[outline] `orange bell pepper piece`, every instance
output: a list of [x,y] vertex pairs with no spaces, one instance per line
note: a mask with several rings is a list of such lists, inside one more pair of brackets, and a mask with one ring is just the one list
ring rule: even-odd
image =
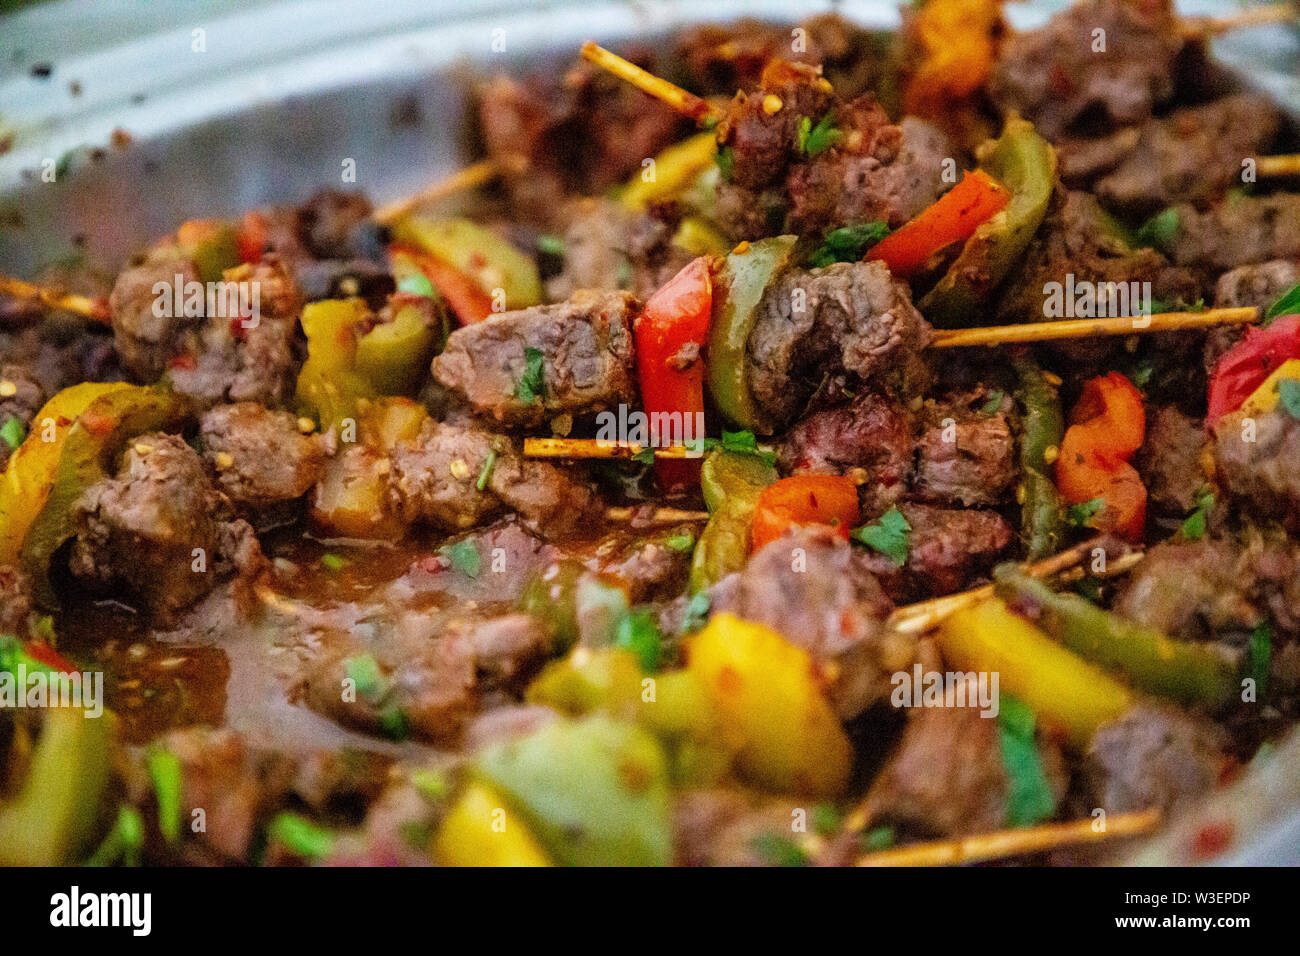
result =
[[1144,529],[1147,493],[1138,474],[1129,461],[1141,446],[1145,436],[1145,414],[1140,392],[1118,371],[1088,380],[1071,415],[1071,425],[1065,432],[1056,466],[1057,485],[1066,503],[1077,504],[1102,498],[1106,504],[1091,523],[1100,530],[1111,531],[1131,540],[1140,540]]
[[859,508],[857,486],[848,476],[816,475],[800,475],[779,480],[761,491],[756,506],[751,528],[752,551],[756,552],[766,544],[779,538],[791,527],[813,524],[828,526],[847,541],[851,530],[859,522]]

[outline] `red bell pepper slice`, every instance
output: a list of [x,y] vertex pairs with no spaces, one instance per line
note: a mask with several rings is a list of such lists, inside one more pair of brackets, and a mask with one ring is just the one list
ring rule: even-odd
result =
[[407,257],[416,264],[446,301],[463,326],[481,321],[493,313],[491,297],[471,278],[440,259],[411,245],[397,243],[389,246],[390,255],[400,254]]
[[1106,504],[1090,523],[1100,530],[1111,531],[1130,540],[1140,540],[1145,528],[1147,493],[1138,473],[1129,462],[1145,439],[1145,414],[1140,392],[1119,372],[1087,380],[1071,416],[1072,425],[1065,432],[1056,465],[1056,482],[1063,498],[1068,504],[1081,504],[1101,497]]
[[952,243],[968,239],[979,226],[1005,207],[1010,200],[1010,192],[985,172],[978,170],[965,174],[962,180],[947,193],[909,222],[871,248],[865,258],[884,262],[895,276],[908,278],[920,270],[932,256]]
[[1288,360],[1300,357],[1300,314],[1278,317],[1269,326],[1248,328],[1243,339],[1220,359],[1211,375],[1208,392],[1207,426],[1212,429],[1222,417],[1236,410],[1276,368]]
[[848,541],[851,529],[859,522],[859,507],[857,485],[848,476],[818,475],[802,475],[782,479],[765,488],[758,497],[751,528],[752,550],[756,552],[765,545],[779,538],[791,527],[814,524],[832,527],[836,534]]
[[[701,352],[708,337],[712,306],[712,267],[710,257],[704,256],[692,261],[650,297],[634,326],[634,338],[642,403],[646,414],[681,413],[684,431],[688,420],[694,423],[696,414],[704,411],[704,383],[705,365]],[[664,489],[670,491],[698,484],[700,460],[657,460],[655,466],[657,478]],[[704,434],[696,434],[691,424],[691,439],[702,440]]]

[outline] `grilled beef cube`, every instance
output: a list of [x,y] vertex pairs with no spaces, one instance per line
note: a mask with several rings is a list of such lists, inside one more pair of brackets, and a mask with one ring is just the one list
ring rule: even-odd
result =
[[[476,413],[510,426],[533,427],[560,413],[586,413],[634,403],[635,395],[632,329],[638,307],[635,299],[624,293],[579,293],[567,302],[503,313],[452,332],[442,353],[433,359],[432,372],[439,383],[463,397]],[[540,370],[530,367],[530,361],[540,360]]]
[[747,346],[751,394],[775,426],[792,421],[803,409],[824,375],[847,371],[863,380],[891,380],[917,362],[930,339],[930,327],[912,303],[908,287],[892,278],[887,267],[877,262],[856,262],[809,270],[792,270],[771,285],[761,300]]
[[[1214,289],[1214,308],[1255,307],[1267,310],[1279,297],[1300,279],[1300,264],[1292,260],[1278,259],[1254,265],[1239,266],[1219,276]],[[1244,326],[1233,324],[1211,328],[1207,331],[1203,357],[1206,374],[1211,375],[1220,358],[1242,339],[1245,333]]]
[[[1002,758],[996,718],[982,717],[978,706],[957,707],[922,707],[911,710],[901,740],[872,784],[865,801],[870,825],[889,823],[905,827],[910,831],[933,836],[956,836],[997,830],[1005,826],[1009,784]],[[966,677],[967,701],[978,700],[976,684]]]
[[16,568],[6,565],[0,565],[0,632],[20,635],[24,633],[29,615],[33,608],[30,584],[24,574]]
[[[919,439],[917,465],[913,488],[914,496],[920,500],[937,504],[959,504],[965,507],[994,505],[1001,501],[1016,482],[1015,442],[1006,412],[1001,409],[988,413],[960,405],[940,405],[930,412],[931,425],[923,431]],[[1004,397],[1002,404],[1009,408],[1010,400]]]
[[1104,204],[1131,216],[1146,216],[1181,202],[1200,207],[1221,198],[1232,186],[1239,184],[1242,158],[1268,154],[1280,127],[1280,113],[1269,100],[1256,94],[1230,95],[1204,105],[1182,109],[1146,124],[1128,156],[1115,169],[1095,182],[1093,189]]
[[328,456],[325,438],[318,434],[305,435],[300,432],[297,418],[288,412],[272,411],[255,402],[242,402],[237,404],[215,406],[199,419],[204,459],[213,472],[218,487],[237,505],[255,509],[301,497],[319,481]]
[[910,526],[908,555],[903,566],[897,566],[890,557],[872,552],[867,555],[867,563],[891,599],[900,603],[956,592],[970,587],[1004,556],[1015,539],[1015,532],[1002,516],[995,511],[976,509],[950,509],[906,501],[897,506]]
[[[448,529],[467,529],[509,508],[517,512],[527,524],[548,534],[561,534],[589,518],[598,502],[593,491],[560,467],[522,457],[515,443],[504,436],[427,420],[414,444],[397,446],[392,455],[390,483],[391,506],[404,522],[428,521]],[[477,485],[486,472],[482,491]]]
[[1179,810],[1214,787],[1224,765],[1222,733],[1214,725],[1172,709],[1139,703],[1119,718],[1099,728],[1090,743],[1082,771],[1091,804],[1105,809],[1107,813],[1131,812],[1156,807],[1167,814]]
[[[1033,122],[1043,135],[1052,140],[1071,132],[1104,132],[1113,127],[1143,123],[1174,94],[1175,62],[1184,44],[1178,21],[1168,0],[1134,3],[1127,0],[1081,0],[1055,16],[1042,28],[1012,35],[1004,42],[990,80],[990,92],[1003,113],[1014,111]],[[1105,50],[1095,50],[1094,30],[1104,30]]]
[[1171,259],[1178,265],[1215,275],[1240,266],[1280,259],[1300,260],[1300,194],[1276,193],[1271,195],[1234,197],[1200,213],[1189,205],[1174,206],[1179,216],[1179,229],[1170,252]]
[[125,269],[119,274],[109,298],[114,339],[123,369],[136,382],[152,383],[162,375],[175,352],[175,344],[186,328],[196,325],[201,319],[182,316],[157,316],[153,309],[157,296],[153,287],[160,282],[171,288],[177,282],[184,288],[189,283],[199,281],[198,269],[190,259],[155,253],[139,265]]
[[1173,406],[1156,406],[1148,412],[1145,440],[1134,461],[1148,492],[1148,502],[1153,510],[1171,516],[1182,516],[1196,507],[1197,495],[1207,482],[1200,459],[1207,440],[1202,421],[1186,415]]
[[881,512],[902,498],[913,470],[915,453],[912,416],[904,406],[875,391],[866,391],[849,404],[815,411],[802,419],[787,432],[779,453],[779,465],[786,474],[846,474],[860,469],[865,479],[859,490],[866,498],[864,506],[868,512]]
[[1300,531],[1300,423],[1286,408],[1277,408],[1251,416],[1254,423],[1253,441],[1244,434],[1246,424],[1240,412],[1227,416],[1216,426],[1215,449],[1218,479],[1226,492],[1243,511],[1253,514],[1262,521],[1277,520],[1292,532]]
[[[1150,282],[1152,299],[1191,304],[1199,297],[1200,287],[1194,275],[1184,269],[1174,268],[1160,252],[1149,248],[1132,249],[1104,215],[1094,196],[1079,191],[1059,191],[1054,197],[1045,222],[1028,249],[1022,268],[1010,279],[999,298],[997,320],[1010,324],[1068,316],[1046,316],[1046,283],[1066,284],[1067,275],[1073,275],[1076,283],[1088,282],[1100,286],[1106,283]],[[1093,354],[1101,346],[1091,341],[1069,354]],[[1130,314],[1136,314],[1139,303],[1130,302]]]
[[691,253],[671,241],[677,226],[676,217],[631,211],[613,200],[584,198],[573,203],[563,237],[564,255],[563,271],[547,282],[547,296],[556,301],[569,299],[580,290],[613,291],[630,289],[638,298],[647,299],[693,258]]
[[913,641],[886,628],[882,622],[892,608],[860,552],[822,527],[802,527],[767,545],[751,557],[745,568],[719,582],[710,593],[712,612],[727,611],[772,628],[809,652],[829,681],[828,696],[840,717],[848,719],[889,694],[891,673],[911,665]]
[[245,574],[257,571],[263,562],[252,528],[243,520],[231,518],[227,499],[211,485],[198,454],[179,437],[160,433],[139,437],[126,449],[117,475],[97,482],[80,497],[72,509],[76,533],[70,563],[73,574],[89,581],[120,586],[161,618],[169,617],[209,592],[219,577],[233,569]]

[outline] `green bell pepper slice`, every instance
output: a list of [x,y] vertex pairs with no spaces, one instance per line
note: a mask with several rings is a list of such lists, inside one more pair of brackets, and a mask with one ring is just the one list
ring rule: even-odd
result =
[[1035,131],[1032,124],[1014,116],[1008,118],[1000,138],[982,145],[978,154],[980,167],[1008,188],[1012,195],[1007,206],[977,228],[954,263],[919,304],[920,310],[935,327],[948,328],[974,324],[992,293],[1018,263],[1045,216],[1056,182],[1057,158],[1052,146]]
[[515,310],[538,304],[542,301],[542,286],[537,264],[533,259],[490,230],[465,218],[433,219],[418,215],[409,215],[395,223],[392,229],[394,239],[412,244],[436,257],[470,278],[490,297],[497,288],[505,292],[505,310]]
[[772,281],[789,266],[798,237],[787,235],[768,238],[741,245],[728,256],[716,286],[723,294],[715,292],[708,346],[708,384],[715,402],[726,419],[741,428],[768,433],[772,428],[750,392],[746,358],[747,344],[757,317],[758,306]]
[[1050,475],[1049,449],[1053,457],[1059,452],[1064,428],[1061,404],[1056,386],[1050,383],[1039,366],[1026,355],[1012,359],[1019,381],[1017,396],[1024,411],[1024,430],[1020,450],[1023,496],[1021,507],[1021,535],[1028,561],[1038,561],[1058,551],[1064,536],[1064,514],[1060,495]]
[[727,575],[744,567],[750,551],[752,521],[759,494],[777,479],[776,468],[757,455],[716,449],[706,457],[701,469],[701,486],[706,505],[712,513],[693,551],[689,582],[692,593],[705,590]]
[[42,607],[55,608],[59,602],[49,577],[50,563],[55,554],[74,534],[72,519],[73,505],[87,489],[113,472],[118,458],[127,441],[140,434],[159,430],[178,423],[186,413],[185,404],[180,397],[162,387],[128,386],[105,393],[87,406],[70,429],[63,444],[47,498],[26,536],[21,551],[21,565],[30,577],[34,598]]
[[355,371],[370,382],[377,392],[384,395],[412,395],[418,388],[428,368],[434,353],[442,347],[449,331],[445,312],[440,307],[441,329],[429,326],[421,309],[412,304],[397,309],[391,321],[377,325],[360,337],[357,343],[354,364]]

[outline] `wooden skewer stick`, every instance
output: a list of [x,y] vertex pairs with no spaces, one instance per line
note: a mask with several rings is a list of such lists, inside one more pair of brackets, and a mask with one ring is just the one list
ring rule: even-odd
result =
[[587,41],[581,48],[581,54],[584,59],[620,78],[699,123],[708,120],[717,120],[721,118],[721,113],[705,100],[651,73],[591,41]]
[[[652,447],[634,442],[614,442],[597,439],[550,438],[524,438],[524,456],[536,458],[614,459],[632,459]],[[656,458],[673,459],[702,458],[702,450],[684,445],[669,445],[652,448]]]
[[1146,333],[1211,327],[1220,325],[1249,323],[1259,319],[1260,309],[1253,307],[1212,309],[1201,312],[1182,312],[1160,313],[1143,316],[1067,320],[965,329],[934,330],[931,348],[970,347]]
[[959,839],[924,843],[871,853],[858,858],[855,865],[862,867],[893,866],[930,866],[959,865],[1047,851],[1068,846],[1102,842],[1116,838],[1145,834],[1156,828],[1162,819],[1158,808],[1143,811],[1112,815],[1107,819],[1104,829],[1098,831],[1092,818],[1027,828],[1000,831]]
[[64,310],[79,314],[97,321],[107,323],[111,317],[106,300],[93,298],[83,295],[63,292],[6,276],[0,276],[0,297],[39,302],[51,309]]
[[[955,611],[973,605],[994,595],[994,588],[991,583],[974,589],[896,608],[887,620],[887,624],[900,632],[914,634],[930,630]],[[1032,577],[1039,578],[1059,576],[1063,579],[1072,580],[1084,576],[1078,567],[1098,544],[1095,538],[1080,543],[1041,561],[1024,567],[1025,572]],[[1109,562],[1106,571],[1097,577],[1111,577],[1127,572],[1143,558],[1143,551],[1137,550],[1119,556]]]
[[641,524],[658,526],[707,521],[710,516],[708,511],[683,510],[674,508],[658,507],[651,512],[647,510],[644,514],[639,514],[643,510],[635,507],[611,507],[606,509],[605,516],[609,520],[619,522],[629,522],[635,519]]
[[1259,176],[1276,177],[1300,175],[1300,154],[1291,154],[1289,155],[1267,156],[1259,158],[1256,163],[1256,171]]
[[526,166],[524,158],[516,155],[502,160],[484,159],[454,173],[413,195],[396,200],[373,211],[371,218],[383,225],[389,225],[420,205],[486,184],[504,173],[514,173],[522,171]]

